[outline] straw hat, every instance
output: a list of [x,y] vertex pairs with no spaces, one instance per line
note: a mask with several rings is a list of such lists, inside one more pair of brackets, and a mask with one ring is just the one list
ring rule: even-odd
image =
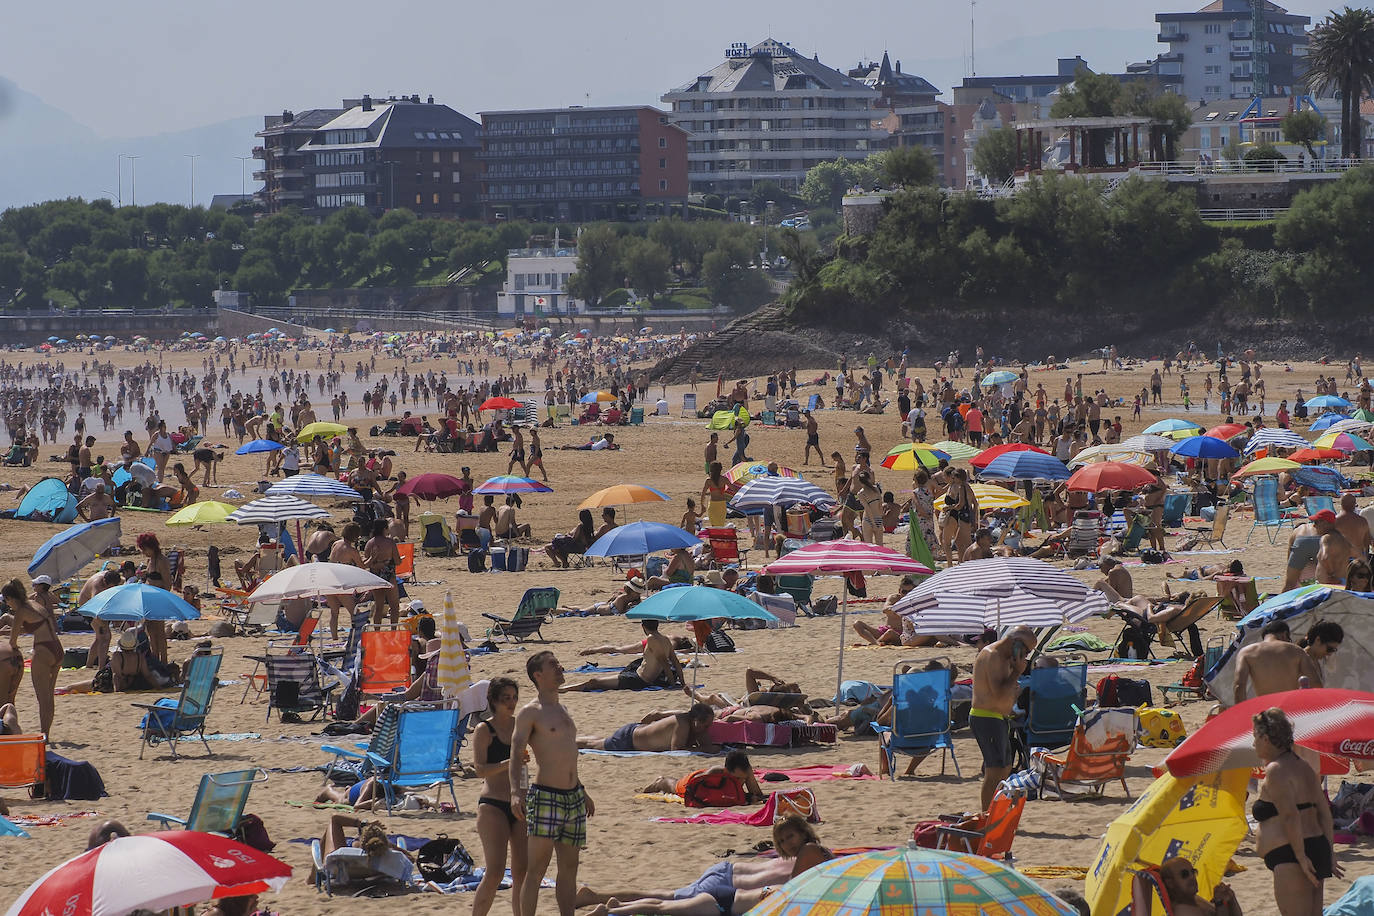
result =
[[131,651],[136,649],[138,640],[136,631],[132,629],[127,629],[120,634],[118,644],[121,649]]
[[636,594],[643,595],[645,591],[645,582],[643,578],[639,577],[633,577],[628,579],[626,584],[629,589]]
[[725,588],[726,584],[723,573],[717,569],[712,569],[707,572],[705,576],[705,585],[715,588]]

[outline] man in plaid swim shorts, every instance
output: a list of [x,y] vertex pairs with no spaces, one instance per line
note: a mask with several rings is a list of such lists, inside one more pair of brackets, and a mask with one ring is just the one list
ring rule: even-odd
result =
[[[577,773],[578,752],[575,722],[560,701],[559,687],[565,683],[564,669],[551,651],[540,651],[527,660],[527,673],[537,690],[537,698],[518,713],[512,735],[509,770],[512,792],[511,807],[516,816],[525,820],[528,837],[528,863],[525,878],[519,890],[517,916],[537,916],[540,885],[552,859],[556,858],[555,894],[560,916],[574,916],[580,851],[587,845],[587,818],[596,811]],[[535,780],[525,788],[526,757],[531,752],[538,769]]]

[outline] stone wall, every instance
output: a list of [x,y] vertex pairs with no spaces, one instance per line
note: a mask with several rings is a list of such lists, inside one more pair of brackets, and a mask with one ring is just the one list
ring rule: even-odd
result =
[[152,340],[177,340],[184,331],[199,331],[212,337],[219,333],[218,316],[215,310],[194,310],[187,309],[164,312],[98,312],[17,313],[0,315],[0,344],[36,347],[51,337],[74,340],[77,334],[106,336],[112,335],[124,342],[137,336],[145,336]]

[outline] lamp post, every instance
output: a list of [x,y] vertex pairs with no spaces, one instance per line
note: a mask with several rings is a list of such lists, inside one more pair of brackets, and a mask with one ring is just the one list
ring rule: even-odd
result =
[[136,160],[141,157],[133,155],[129,155],[125,154],[123,158],[128,158],[131,162],[131,206],[136,206]]
[[246,197],[246,182],[245,178],[246,168],[246,162],[254,158],[250,156],[236,156],[235,158],[241,162],[241,191],[240,198]]
[[194,209],[195,185],[195,161],[201,154],[182,154],[190,160],[190,198],[189,207]]

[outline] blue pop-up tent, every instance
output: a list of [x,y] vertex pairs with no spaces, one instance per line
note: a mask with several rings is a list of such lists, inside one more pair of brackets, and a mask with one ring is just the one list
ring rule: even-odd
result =
[[49,477],[40,481],[31,488],[15,511],[14,518],[25,520],[39,520],[63,523],[71,523],[77,519],[76,499],[60,479]]

